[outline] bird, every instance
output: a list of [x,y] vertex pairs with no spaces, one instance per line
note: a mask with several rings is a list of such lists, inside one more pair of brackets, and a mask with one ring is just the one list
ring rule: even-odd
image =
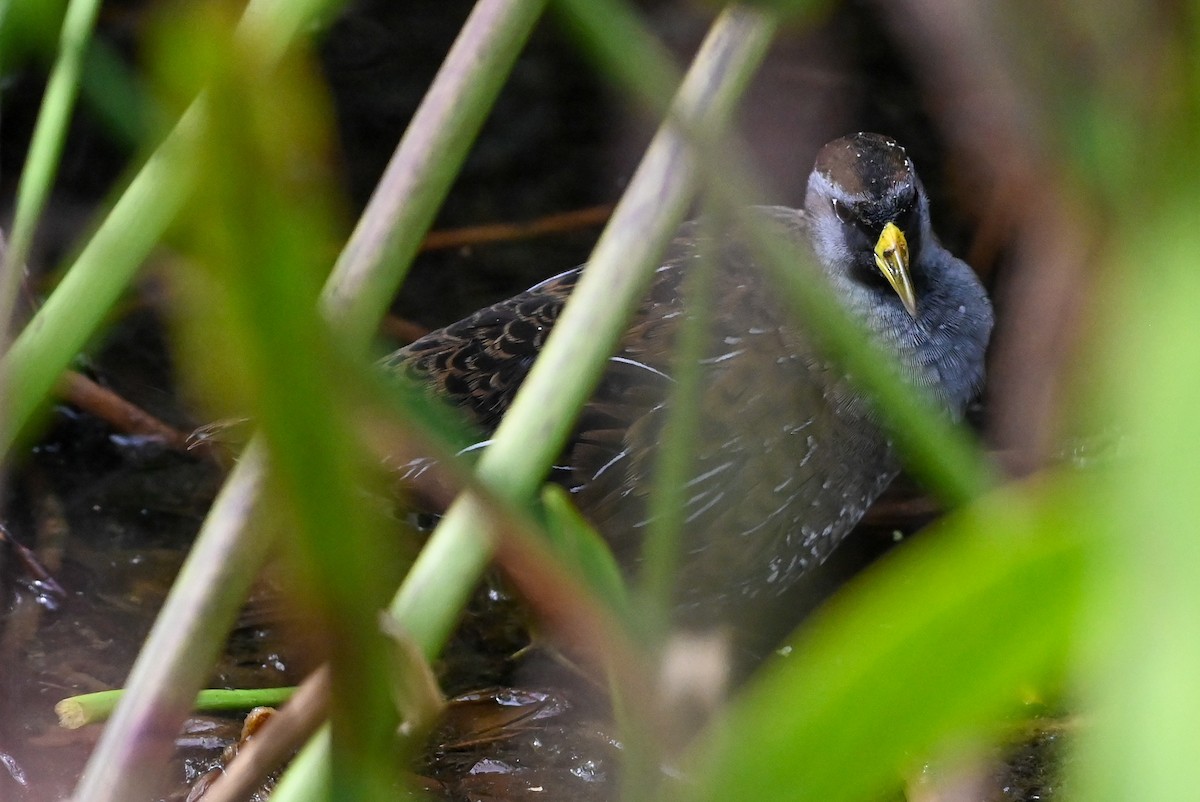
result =
[[[636,571],[651,514],[649,502],[664,425],[672,406],[678,332],[691,311],[684,280],[701,258],[714,258],[713,303],[699,360],[698,421],[685,490],[674,605],[682,622],[724,622],[756,599],[780,596],[828,557],[900,471],[901,463],[871,401],[842,369],[818,349],[812,333],[790,314],[736,227],[704,227],[692,221],[681,226],[552,471],[630,573]],[[839,300],[911,384],[924,388],[946,415],[957,420],[981,387],[994,313],[985,289],[971,268],[944,248],[931,226],[929,199],[904,147],[882,134],[859,132],[833,140],[817,151],[802,209],[761,205],[752,211],[806,251]],[[420,338],[385,358],[386,363],[458,407],[486,434],[499,425],[584,269],[576,267]]]

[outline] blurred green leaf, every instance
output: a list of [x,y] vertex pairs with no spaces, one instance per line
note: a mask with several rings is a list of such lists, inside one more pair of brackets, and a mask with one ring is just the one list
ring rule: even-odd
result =
[[81,76],[81,88],[82,98],[116,141],[122,145],[131,149],[146,141],[148,132],[167,130],[169,122],[162,111],[146,93],[139,76],[132,71],[112,45],[102,40],[94,40],[87,50]]
[[696,773],[679,795],[689,799],[817,800],[831,802],[874,799],[898,786],[902,772],[952,738],[994,730],[1002,715],[1015,709],[1024,687],[1063,673],[1078,615],[1085,540],[1073,511],[1094,500],[1095,486],[1058,477],[993,493],[964,508],[906,544],[846,588],[794,637],[789,657],[775,660],[718,722],[694,756]]
[[1101,291],[1093,308],[1086,372],[1080,371],[1074,414],[1120,435],[1124,447],[1097,499],[1087,602],[1079,630],[1085,639],[1075,667],[1090,726],[1083,731],[1069,786],[1074,798],[1092,801],[1193,799],[1200,781],[1200,728],[1200,638],[1196,637],[1200,613],[1200,492],[1200,465],[1195,448],[1200,439],[1200,341],[1195,337],[1200,281],[1194,244],[1200,195],[1200,3],[1115,7],[1111,13],[1096,16],[1088,3],[1069,4],[1091,61],[1098,65],[1079,101],[1090,113],[1091,131],[1101,131],[1078,171],[1080,181],[1109,215],[1097,230],[1090,265]]
[[[689,272],[684,287],[688,310],[675,341],[670,374],[673,379],[655,460],[649,503],[649,520],[641,547],[641,560],[637,577],[638,618],[634,623],[647,643],[661,643],[668,633],[675,602],[684,533],[689,480],[696,475],[695,448],[701,425],[700,401],[704,376],[701,369],[713,320],[716,259],[709,249],[704,249]],[[712,215],[707,213],[697,222],[700,237],[710,237],[717,233]]]
[[[1100,340],[1108,359],[1103,371],[1103,392],[1094,412],[1119,427],[1130,446],[1111,476],[1099,504],[1089,602],[1083,629],[1088,641],[1078,665],[1095,723],[1085,734],[1077,782],[1078,798],[1092,800],[1180,800],[1192,798],[1200,781],[1200,728],[1200,638],[1196,629],[1200,616],[1200,538],[1196,535],[1200,513],[1200,465],[1195,450],[1200,438],[1200,348],[1193,334],[1200,297],[1200,277],[1192,244],[1200,202],[1200,190],[1176,191],[1161,185],[1162,195],[1129,218],[1111,252],[1108,310],[1120,309]],[[1198,165],[1194,153],[1179,153],[1178,164],[1193,176]]]
[[[34,236],[54,182],[79,88],[79,82],[84,56],[99,12],[100,0],[73,0],[64,19],[55,61],[47,83],[19,183],[10,241],[0,267],[0,341],[7,345],[17,304],[17,298]],[[4,398],[0,404],[7,411],[8,399]]]
[[24,60],[34,56],[47,56],[52,54],[57,42],[68,0],[0,0],[0,79],[6,78],[6,73],[16,67]]
[[[265,63],[258,41],[233,37],[233,17],[207,4],[179,11],[171,21],[169,47],[158,47],[166,78],[188,94],[201,75],[209,101],[209,114],[200,145],[197,189],[179,224],[179,236],[201,281],[212,282],[207,293],[184,300],[204,305],[189,312],[192,325],[184,333],[192,348],[214,348],[224,363],[241,367],[246,409],[262,429],[270,454],[273,486],[294,536],[282,547],[293,563],[298,602],[305,608],[332,664],[333,789],[347,798],[378,798],[395,786],[394,737],[396,717],[390,698],[386,644],[373,623],[387,593],[388,560],[381,523],[360,500],[360,489],[367,480],[350,415],[359,366],[344,358],[317,307],[321,284],[339,239],[337,192],[329,167],[332,116],[315,70],[298,47],[277,64]],[[230,388],[212,372],[201,389],[214,396]],[[202,325],[211,308],[221,308],[221,331]]]
[[575,571],[587,588],[625,623],[630,623],[632,614],[628,591],[620,568],[606,542],[582,516],[571,501],[568,492],[558,485],[548,484],[543,488],[541,496],[546,536],[551,546],[566,566]]

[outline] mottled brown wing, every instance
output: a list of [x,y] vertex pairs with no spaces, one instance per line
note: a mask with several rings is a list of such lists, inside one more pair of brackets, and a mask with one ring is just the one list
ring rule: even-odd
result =
[[384,362],[385,367],[403,371],[427,384],[434,393],[468,413],[483,430],[489,433],[496,428],[533,364],[579,276],[579,268],[556,276],[518,295],[482,309],[455,323],[426,335],[392,354]]

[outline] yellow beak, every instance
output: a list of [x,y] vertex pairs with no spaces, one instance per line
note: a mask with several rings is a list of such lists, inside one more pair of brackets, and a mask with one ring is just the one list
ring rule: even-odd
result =
[[874,248],[876,265],[899,297],[908,312],[914,319],[917,315],[916,297],[909,269],[909,256],[907,242],[903,232],[893,223],[889,222],[884,227]]

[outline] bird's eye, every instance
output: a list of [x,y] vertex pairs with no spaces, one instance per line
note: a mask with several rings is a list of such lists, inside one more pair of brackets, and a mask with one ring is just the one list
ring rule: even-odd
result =
[[832,210],[839,221],[845,224],[850,223],[853,218],[852,214],[847,207],[835,198],[831,200]]

